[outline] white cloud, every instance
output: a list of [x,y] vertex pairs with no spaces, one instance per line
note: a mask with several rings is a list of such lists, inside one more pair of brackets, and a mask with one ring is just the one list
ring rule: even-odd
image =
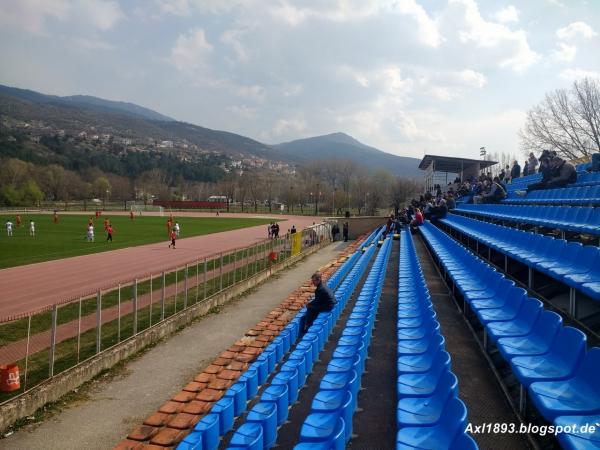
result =
[[463,81],[466,86],[478,88],[482,88],[487,82],[487,78],[481,73],[470,69],[466,69],[458,73],[459,78]]
[[241,86],[237,88],[236,94],[240,97],[252,100],[258,103],[263,103],[266,99],[266,91],[264,87],[259,85],[252,85],[248,86]]
[[282,118],[277,121],[274,126],[272,130],[272,136],[280,136],[288,134],[296,134],[305,131],[307,127],[306,121],[302,118],[298,117],[299,118]]
[[0,27],[11,29],[20,29],[32,34],[43,35],[48,34],[48,26],[49,22],[57,21],[63,23],[69,23],[75,25],[88,26],[101,31],[106,31],[110,29],[125,16],[117,1],[111,0],[101,2],[92,0],[80,0],[76,2],[65,0],[19,0],[0,3]]
[[298,95],[302,93],[304,88],[302,84],[297,83],[295,84],[285,84],[283,87],[283,93],[284,97],[292,97]]
[[563,42],[558,42],[558,48],[554,50],[551,54],[551,59],[556,62],[569,62],[573,61],[576,55],[578,50],[576,46],[567,44]]
[[498,67],[507,68],[519,73],[525,71],[539,60],[540,56],[530,48],[525,30],[512,30],[505,25],[494,22],[486,21],[481,15],[477,3],[473,0],[449,0],[449,6],[462,9],[462,24],[458,24],[460,41],[466,44],[473,44],[480,49],[495,49],[498,54]]
[[205,61],[207,57],[212,51],[213,47],[206,39],[204,29],[196,28],[189,31],[187,35],[180,34],[177,39],[175,45],[171,51],[170,61],[180,72],[192,72],[205,66]]
[[247,120],[252,120],[256,119],[258,112],[257,108],[252,108],[245,105],[235,105],[227,108],[230,112],[234,114]]
[[106,31],[114,27],[114,25],[125,17],[117,1],[80,0],[72,3],[72,20],[88,22],[94,27],[102,31]]
[[257,51],[251,51],[242,43],[244,34],[248,33],[244,30],[234,29],[226,30],[221,36],[220,41],[232,47],[238,58],[239,62],[247,62],[256,56]]
[[[155,0],[155,5],[161,13],[174,15],[177,16],[190,16],[196,11],[216,14],[230,10],[242,2],[239,0]],[[246,4],[249,0],[245,0]]]
[[76,37],[69,40],[77,47],[83,50],[102,50],[106,51],[109,50],[114,50],[114,46],[96,37],[90,38]]
[[321,20],[342,23],[364,20],[380,15],[387,15],[394,13],[409,17],[417,23],[418,31],[415,35],[420,42],[427,46],[437,48],[443,40],[439,32],[437,22],[428,15],[425,9],[414,0],[338,0],[326,2],[317,2],[312,6],[299,6],[288,0],[281,0],[277,5],[271,8],[270,13],[273,17],[292,26],[297,26],[309,20]]
[[418,25],[418,29],[417,38],[424,44],[430,47],[437,48],[442,43],[443,39],[439,31],[437,22],[429,17],[425,9],[414,0],[399,0],[394,6],[402,15],[407,15],[415,20]]
[[494,16],[498,22],[503,23],[518,22],[520,12],[514,5],[510,5],[496,12]]
[[559,29],[555,32],[559,39],[569,41],[575,40],[579,38],[584,41],[588,41],[597,36],[599,34],[594,31],[591,27],[584,22],[578,21],[579,22],[574,22],[565,27]]
[[561,79],[568,81],[573,81],[584,78],[600,78],[600,72],[596,71],[591,71],[578,68],[570,68],[562,71],[559,75]]

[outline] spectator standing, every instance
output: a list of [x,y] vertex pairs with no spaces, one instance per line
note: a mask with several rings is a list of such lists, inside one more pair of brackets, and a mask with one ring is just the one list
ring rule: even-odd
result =
[[274,227],[273,223],[270,223],[268,226],[267,233],[268,231],[268,239],[271,239],[273,236],[273,227]]
[[532,174],[536,173],[536,171],[538,164],[538,160],[535,156],[533,152],[530,152],[530,154],[527,162],[528,166],[528,174]]
[[530,175],[529,167],[528,162],[529,161],[525,161],[522,173],[523,177]]
[[332,238],[334,242],[337,240],[337,235],[338,235],[340,231],[337,223],[338,222],[334,223],[331,230],[332,234]]
[[297,231],[295,227],[295,225],[292,225],[290,232],[290,234],[295,234]]
[[448,193],[447,195],[446,202],[448,210],[452,210],[456,208],[456,203],[454,197],[452,193]]
[[343,233],[344,242],[346,242],[348,241],[349,231],[349,224],[348,222],[344,222],[343,224],[342,235]]
[[509,167],[507,164],[506,169],[503,168],[499,174],[498,177],[500,180],[500,181],[504,181],[504,180],[507,175],[507,173],[510,173]]
[[516,160],[513,162],[513,166],[510,173],[511,179],[513,180],[520,177],[521,173],[521,168]]

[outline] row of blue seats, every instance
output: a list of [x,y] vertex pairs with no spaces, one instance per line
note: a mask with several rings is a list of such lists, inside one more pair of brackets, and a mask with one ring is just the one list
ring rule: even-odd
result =
[[442,223],[494,249],[571,287],[588,295],[595,300],[600,300],[600,248],[596,246],[586,245],[576,242],[568,242],[564,240],[480,221],[463,216],[452,214],[441,220]]
[[384,241],[358,297],[354,307],[346,323],[332,357],[326,368],[326,372],[320,381],[319,388],[311,404],[311,410],[301,427],[299,442],[294,448],[298,450],[314,450],[345,449],[352,436],[352,418],[357,405],[362,373],[364,372],[367,354],[389,257],[391,252],[392,238],[388,237]]
[[587,234],[600,235],[600,208],[586,207],[552,206],[494,204],[463,204],[455,208],[454,212],[458,212],[495,219],[521,223]]
[[[269,375],[275,370],[276,364],[282,360],[284,355],[297,340],[300,334],[300,329],[306,309],[304,308],[265,349],[234,385],[227,390],[223,398],[216,402],[210,412],[198,422],[192,431],[178,446],[178,450],[214,450],[218,448],[221,436],[227,433],[233,428],[234,418],[240,416],[246,409],[248,399],[252,399],[256,394],[259,386],[265,383]],[[336,297],[342,299],[352,294],[348,292],[354,278],[359,279],[361,274],[354,270],[358,267],[366,268],[366,262],[361,263],[361,259],[368,259],[374,251],[367,251],[363,256],[362,249],[377,239],[382,230],[376,230],[365,241],[340,267],[328,281],[328,286],[336,291]],[[280,385],[268,387],[263,395],[272,400],[270,403],[282,406],[284,398],[287,403],[288,395],[287,385]],[[311,343],[297,345],[295,350],[302,350],[310,356],[300,360],[312,368],[312,355],[316,348],[318,340],[312,339]],[[262,405],[253,413],[252,417],[272,416],[268,412],[273,412],[273,405]],[[287,417],[287,405],[285,411],[281,406],[277,413],[282,417]],[[315,320],[314,327],[326,328],[322,320]],[[342,278],[347,274],[348,275],[342,283]],[[260,434],[261,444],[264,437]]]
[[450,356],[445,350],[445,341],[440,332],[440,325],[434,312],[426,282],[423,276],[410,233],[403,229],[400,238],[400,250],[398,292],[398,308],[397,331],[398,344],[397,357],[397,393],[398,397],[397,418],[397,449],[454,449],[459,450],[478,449],[477,444],[465,431],[467,423],[467,412],[464,404],[458,397],[458,382],[456,376],[452,373]]
[[302,338],[285,363],[281,365],[279,372],[273,378],[270,385],[264,391],[259,402],[249,412],[246,422],[238,427],[232,437],[228,449],[234,449],[258,450],[271,448],[275,444],[277,437],[277,428],[287,420],[288,410],[298,399],[299,391],[305,384],[307,376],[312,372],[312,368],[333,329],[334,325],[348,302],[377,247],[371,245],[365,252],[336,293],[336,307],[330,312],[320,314],[308,331]]
[[[553,312],[545,310],[539,300],[528,296],[525,290],[517,287],[500,273],[431,224],[427,223],[419,229],[442,268],[450,278],[484,328],[487,338],[495,344],[503,358],[510,364],[513,373],[524,388],[528,388],[529,394],[534,404],[545,419],[556,424],[573,423],[594,423],[594,416],[600,413],[600,386],[597,375],[600,370],[600,347],[586,351],[586,336],[578,329],[563,326],[561,317]],[[563,447],[570,449],[592,448],[592,442],[598,442],[599,434],[594,435],[576,432],[558,435]]]
[[582,205],[589,205],[600,204],[600,185],[592,186],[572,187],[538,190],[532,191],[523,196],[519,196],[511,192],[508,197],[501,202],[506,203],[539,204],[559,204]]

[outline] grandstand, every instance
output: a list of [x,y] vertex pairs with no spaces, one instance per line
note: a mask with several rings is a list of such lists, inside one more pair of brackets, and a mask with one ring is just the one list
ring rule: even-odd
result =
[[[189,385],[211,393],[186,396],[182,394],[168,402],[173,411],[159,410],[161,425],[154,424],[142,435],[136,430],[116,448],[143,448],[141,443],[180,449],[266,449],[274,447],[302,449],[384,448],[411,449],[541,448],[600,449],[600,348],[600,251],[596,242],[600,234],[599,199],[594,195],[600,183],[595,174],[581,174],[577,186],[562,188],[551,197],[513,196],[514,190],[535,181],[536,175],[517,180],[505,202],[495,205],[462,205],[435,224],[426,222],[413,237],[408,227],[386,235],[384,226],[356,240],[341,263],[323,277],[338,301],[332,312],[321,313],[306,334],[300,333],[305,307],[290,315],[276,310],[245,335],[257,341],[250,351],[234,344]],[[201,409],[194,417],[190,405],[195,401]],[[582,242],[588,235],[592,243]]]

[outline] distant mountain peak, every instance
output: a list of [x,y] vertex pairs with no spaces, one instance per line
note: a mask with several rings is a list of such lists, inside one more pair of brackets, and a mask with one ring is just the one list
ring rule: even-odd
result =
[[325,159],[344,159],[351,160],[366,168],[373,170],[385,169],[399,175],[411,178],[419,177],[417,169],[420,160],[415,158],[394,155],[364,144],[344,132],[335,132],[330,134],[300,139],[275,145],[272,146],[282,153],[301,162],[306,161]]

